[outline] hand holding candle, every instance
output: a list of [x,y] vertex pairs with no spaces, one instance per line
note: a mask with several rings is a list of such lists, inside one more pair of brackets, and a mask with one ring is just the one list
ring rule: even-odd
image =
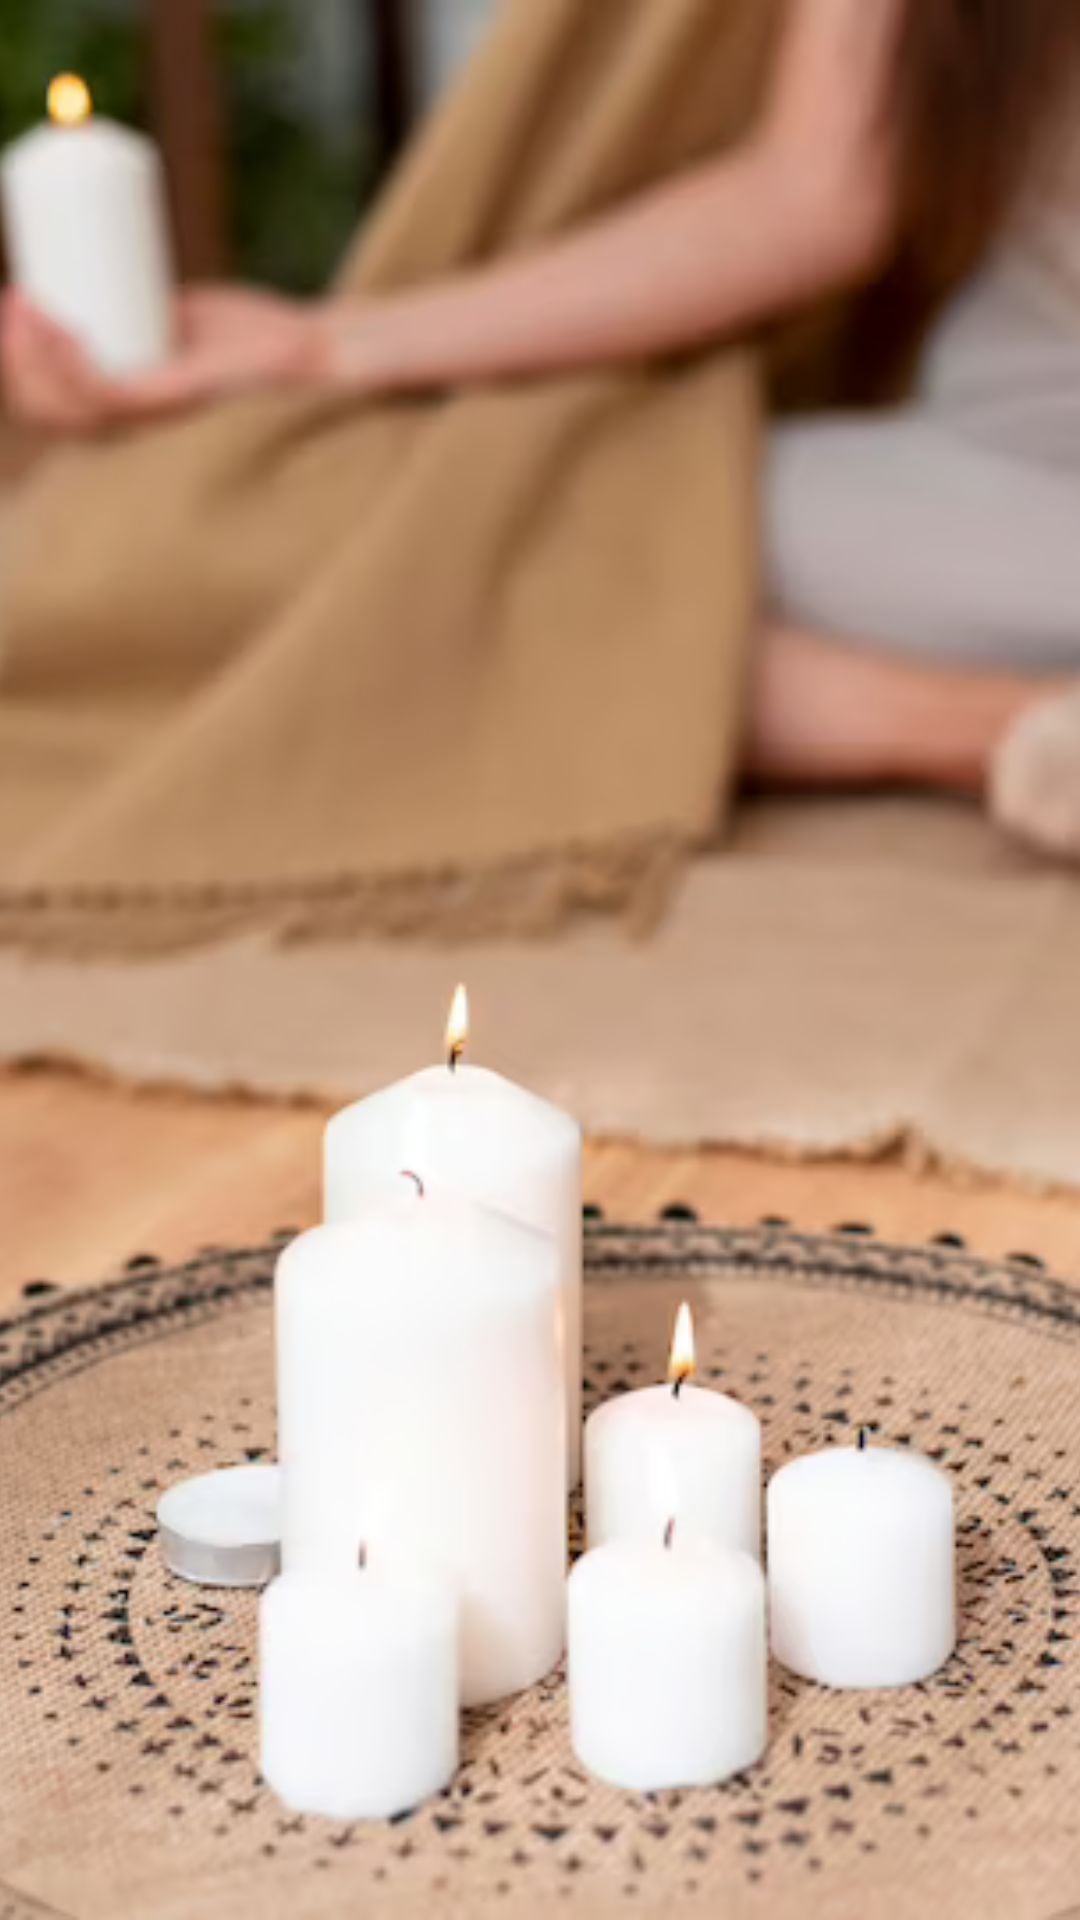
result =
[[60,75],[49,88],[49,123],[31,131],[6,150],[0,172],[7,250],[14,283],[49,318],[74,335],[103,372],[122,377],[149,369],[167,356],[171,331],[172,276],[163,172],[156,146],[142,135],[93,114],[89,89],[76,75]]
[[669,1517],[674,1514],[681,1529],[760,1556],[761,1451],[760,1423],[751,1411],[727,1396],[690,1385],[695,1368],[694,1337],[689,1307],[684,1303],[677,1317],[667,1386],[655,1386],[613,1398],[593,1413],[586,1424],[585,1465],[588,1540],[593,1548],[615,1539],[651,1542],[660,1536]]

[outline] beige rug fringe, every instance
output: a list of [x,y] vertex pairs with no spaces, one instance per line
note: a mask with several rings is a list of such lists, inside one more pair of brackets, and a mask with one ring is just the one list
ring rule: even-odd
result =
[[282,945],[337,943],[368,937],[444,942],[551,937],[580,914],[617,915],[631,937],[643,938],[659,924],[692,848],[680,835],[652,832],[622,837],[606,845],[580,846],[521,858],[468,872],[450,869],[366,878],[347,876],[335,880],[228,887],[0,891],[0,946],[50,958],[148,960],[217,944],[245,933],[266,933]]

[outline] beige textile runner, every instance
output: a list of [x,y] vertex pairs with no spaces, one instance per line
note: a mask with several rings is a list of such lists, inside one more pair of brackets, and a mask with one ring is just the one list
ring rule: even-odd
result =
[[569,1748],[562,1676],[467,1722],[462,1773],[447,1794],[393,1825],[347,1827],[288,1816],[256,1778],[253,1597],[188,1589],[163,1572],[152,1518],[159,1492],[179,1476],[256,1456],[274,1445],[269,1253],[209,1257],[170,1274],[143,1263],[118,1287],[55,1301],[0,1331],[0,1451],[5,1503],[1,1545],[0,1874],[19,1920],[36,1906],[76,1920],[333,1920],[342,1915],[633,1915],[765,1920],[1052,1920],[1075,1903],[1080,1852],[1080,1707],[1076,1634],[1080,1541],[1076,1372],[1080,1326],[1075,1292],[1024,1266],[993,1268],[943,1248],[893,1250],[864,1240],[660,1229],[592,1234],[586,1297],[589,1400],[659,1377],[679,1300],[692,1300],[705,1382],[732,1390],[762,1415],[769,1469],[828,1440],[851,1445],[859,1423],[872,1423],[879,1440],[927,1452],[954,1477],[958,1507],[961,1638],[955,1658],[927,1684],[890,1693],[830,1693],[773,1670],[770,1749],[763,1764],[720,1788],[644,1797],[611,1791],[583,1775]]
[[1075,1186],[1080,1178],[1080,889],[1073,874],[1031,861],[992,833],[973,808],[885,799],[747,807],[730,851],[697,863],[665,925],[649,942],[630,943],[617,928],[578,928],[548,943],[501,942],[454,948],[367,942],[280,949],[258,939],[143,965],[53,963],[0,954],[0,1060],[58,1056],[143,1081],[349,1099],[439,1056],[445,1008],[458,976],[471,987],[474,1054],[571,1107],[593,1131],[676,1145],[716,1142],[769,1146],[787,1153],[866,1152],[900,1141],[914,1153],[1030,1180]]

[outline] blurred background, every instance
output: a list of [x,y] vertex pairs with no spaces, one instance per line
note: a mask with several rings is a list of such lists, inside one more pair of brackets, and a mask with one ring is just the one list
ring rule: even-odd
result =
[[356,221],[412,126],[424,114],[481,37],[498,0],[0,0],[0,147],[41,119],[45,81],[58,71],[73,69],[86,77],[100,111],[155,132],[168,162],[182,271],[187,279],[232,274],[302,293],[322,285],[332,271]]

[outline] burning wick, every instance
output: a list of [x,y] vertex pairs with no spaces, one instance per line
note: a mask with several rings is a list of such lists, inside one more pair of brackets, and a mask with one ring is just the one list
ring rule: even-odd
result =
[[867,1449],[869,1441],[869,1428],[865,1426],[859,1427],[857,1438],[857,1446],[858,1450],[863,1451]]
[[469,1013],[467,993],[464,984],[459,984],[454,993],[446,1028],[445,1039],[449,1071],[454,1072],[463,1056],[469,1035]]
[[673,1546],[676,1525],[676,1521],[673,1516],[667,1523],[664,1534],[664,1545],[665,1549],[670,1551]]
[[413,1171],[405,1169],[401,1171],[401,1177],[408,1180],[412,1181],[415,1185],[418,1196],[422,1198],[425,1197],[425,1188],[424,1183],[418,1174]]
[[689,1305],[685,1302],[680,1306],[676,1320],[668,1372],[668,1378],[671,1384],[673,1397],[677,1400],[686,1381],[692,1378],[696,1370],[695,1345],[692,1319]]

